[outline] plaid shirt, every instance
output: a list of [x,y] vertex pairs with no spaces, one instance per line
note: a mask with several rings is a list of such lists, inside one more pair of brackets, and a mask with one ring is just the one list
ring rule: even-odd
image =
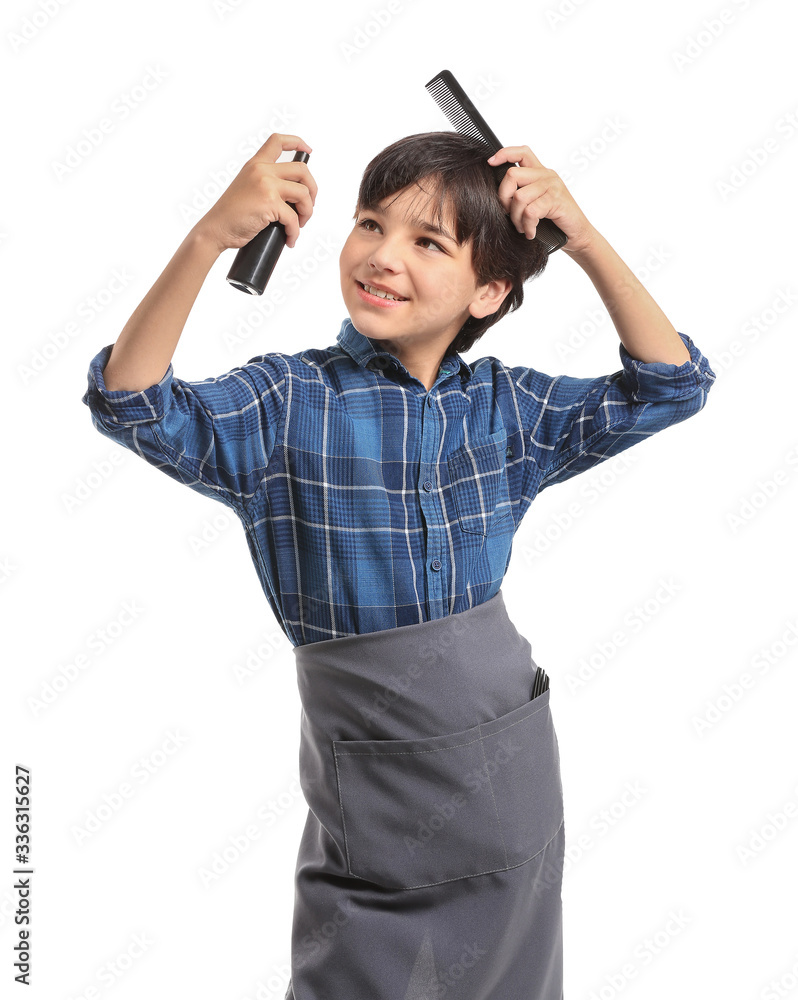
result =
[[638,362],[619,344],[622,370],[597,378],[552,377],[526,367],[508,367],[492,356],[468,364],[457,353],[447,353],[430,391],[392,355],[357,331],[347,316],[333,346],[290,354],[276,352],[260,355],[218,377],[188,383],[175,377],[171,363],[161,381],[142,391],[107,390],[102,375],[113,345],[103,347],[90,363],[85,402],[97,429],[179,482],[232,508],[244,526],[250,553],[267,599],[292,646],[396,627],[452,615],[487,601],[498,592],[509,563],[514,535],[537,492],[586,470],[701,409],[716,375],[689,337],[679,333],[692,359],[681,365]]

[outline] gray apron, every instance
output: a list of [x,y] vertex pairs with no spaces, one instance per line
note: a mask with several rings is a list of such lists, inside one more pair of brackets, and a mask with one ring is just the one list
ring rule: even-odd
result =
[[564,820],[558,744],[549,707],[550,689],[531,699],[535,665],[529,642],[512,626],[500,591],[485,603],[447,618],[294,647],[302,709],[299,763],[301,786],[309,808],[296,863],[289,1000],[562,1000],[562,889]]

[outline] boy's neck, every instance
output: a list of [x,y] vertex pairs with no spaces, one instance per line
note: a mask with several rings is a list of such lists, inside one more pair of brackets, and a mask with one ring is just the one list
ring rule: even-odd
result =
[[450,347],[450,340],[448,336],[442,341],[427,341],[418,344],[398,343],[392,340],[371,340],[375,346],[392,354],[398,359],[409,373],[423,384],[428,392],[438,378],[440,368],[446,353]]

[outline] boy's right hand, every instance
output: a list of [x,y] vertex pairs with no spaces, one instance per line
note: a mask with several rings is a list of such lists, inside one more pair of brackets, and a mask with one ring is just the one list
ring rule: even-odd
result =
[[213,206],[193,227],[212,241],[221,253],[226,248],[241,248],[272,222],[279,221],[286,228],[286,244],[291,247],[295,245],[300,229],[311,217],[318,187],[305,163],[291,161],[276,163],[283,150],[301,150],[311,154],[311,149],[299,136],[274,133],[243,166],[238,174]]

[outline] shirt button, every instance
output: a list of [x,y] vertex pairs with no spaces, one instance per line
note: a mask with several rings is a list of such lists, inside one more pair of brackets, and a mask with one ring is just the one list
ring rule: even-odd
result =
[[440,560],[436,559],[434,559],[431,564],[432,568],[436,571],[441,569],[442,564]]
[[425,481],[423,484],[423,488],[427,491],[431,491],[433,488],[433,484],[429,481]]

